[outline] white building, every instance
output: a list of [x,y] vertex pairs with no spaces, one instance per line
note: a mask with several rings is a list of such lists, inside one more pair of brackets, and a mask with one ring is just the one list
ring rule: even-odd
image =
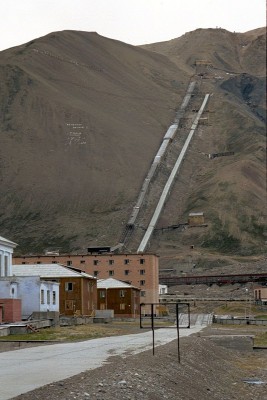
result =
[[12,257],[13,251],[17,244],[0,236],[0,280],[2,276],[3,277],[11,276],[12,274]]
[[56,282],[42,281],[39,276],[13,276],[9,277],[1,278],[0,283],[0,298],[6,298],[21,299],[21,309],[22,319],[26,319],[34,312],[59,311],[59,283]]
[[12,257],[13,251],[17,244],[0,236],[0,299],[21,299],[21,311],[22,319],[26,319],[34,312],[59,311],[59,283],[41,279],[40,276],[35,276],[36,274],[32,273],[24,274],[24,276],[16,276],[14,269],[16,269],[12,264]]

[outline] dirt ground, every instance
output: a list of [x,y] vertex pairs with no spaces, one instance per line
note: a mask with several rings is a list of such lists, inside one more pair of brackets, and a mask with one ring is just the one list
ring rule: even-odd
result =
[[[249,328],[239,329],[238,334],[230,328],[221,328],[214,325],[205,329],[200,333],[180,340],[180,364],[178,360],[177,341],[156,348],[154,357],[151,349],[135,356],[117,357],[111,357],[103,367],[87,371],[68,379],[50,384],[15,398],[17,400],[56,399],[61,400],[83,399],[106,400],[140,400],[160,400],[164,399],[191,400],[267,400],[267,350],[253,350]],[[265,382],[252,384],[244,382],[247,378]]]

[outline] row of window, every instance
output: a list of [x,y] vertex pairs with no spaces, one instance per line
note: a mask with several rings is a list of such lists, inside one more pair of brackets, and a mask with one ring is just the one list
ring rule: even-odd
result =
[[[66,282],[65,285],[65,291],[73,291],[74,287],[74,283],[72,282]],[[95,284],[93,283],[95,282],[88,282],[87,287],[88,292],[89,292],[93,293]]]
[[[124,309],[125,311],[126,305],[125,303],[124,303],[120,303],[119,305],[119,309],[123,311]],[[100,306],[100,310],[104,310],[106,309],[106,305],[105,303],[101,303]]]
[[[47,290],[46,293],[46,304],[50,304],[51,302],[51,291],[49,290]],[[45,304],[45,290],[42,289],[41,292],[41,304]],[[52,291],[52,303],[54,306],[56,303],[56,291]]]
[[[101,260],[95,259],[93,261],[93,265],[99,265],[100,262],[101,264]],[[109,265],[113,265],[115,262],[114,258],[107,261]],[[129,264],[131,260],[129,259],[124,259],[124,264],[127,265]],[[73,265],[73,264],[72,260],[67,260],[67,265],[69,266]],[[141,265],[145,264],[145,259],[140,259],[139,262]],[[80,260],[80,264],[85,264],[86,261],[84,260]],[[59,262],[55,260],[51,262],[55,264]],[[36,264],[42,264],[42,262],[41,261],[37,261]],[[22,262],[22,264],[28,264],[28,262]]]
[[[93,270],[93,276],[96,277],[99,275],[99,271],[95,270],[94,272]],[[109,275],[110,276],[114,276],[114,270],[110,270],[108,271]],[[124,270],[124,275],[126,275],[126,276],[130,274],[131,271],[129,270]],[[145,275],[145,270],[141,270],[139,271],[140,275]]]
[[[106,296],[107,291],[106,289],[104,290],[100,290],[99,293],[100,298],[105,298]],[[126,291],[124,290],[120,290],[119,293],[119,297],[121,297],[121,298],[125,297]]]
[[[102,261],[100,260],[97,259],[93,260],[93,265],[97,265]],[[116,262],[115,261],[114,259],[110,259],[109,261],[108,259],[108,264],[111,265],[112,265]],[[124,259],[124,265],[126,265],[130,264],[130,259]],[[145,264],[145,259],[140,259],[139,262],[141,265]],[[85,263],[85,260],[81,260],[80,263]]]

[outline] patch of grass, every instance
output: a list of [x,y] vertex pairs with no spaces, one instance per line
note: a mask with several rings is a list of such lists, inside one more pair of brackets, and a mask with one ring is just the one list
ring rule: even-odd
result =
[[257,346],[267,347],[267,332],[263,332],[255,336],[254,341],[254,345]]
[[18,340],[36,340],[68,342],[76,341],[87,340],[104,337],[120,335],[131,333],[131,329],[137,329],[137,323],[133,322],[131,325],[114,323],[107,325],[94,324],[73,326],[65,327],[59,327],[42,329],[38,332],[23,334],[19,334],[0,337],[0,341],[3,340],[13,341]]
[[265,320],[267,319],[267,314],[261,314],[254,317],[256,318],[254,319]]

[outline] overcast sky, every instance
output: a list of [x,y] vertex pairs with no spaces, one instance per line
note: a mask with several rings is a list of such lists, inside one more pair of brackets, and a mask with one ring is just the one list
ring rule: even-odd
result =
[[0,50],[19,45],[54,31],[69,30],[95,31],[101,35],[135,45],[158,42],[179,37],[185,33],[200,28],[213,28],[220,27],[230,31],[243,32],[265,26],[266,17],[265,0],[0,0],[1,29],[0,40]]

